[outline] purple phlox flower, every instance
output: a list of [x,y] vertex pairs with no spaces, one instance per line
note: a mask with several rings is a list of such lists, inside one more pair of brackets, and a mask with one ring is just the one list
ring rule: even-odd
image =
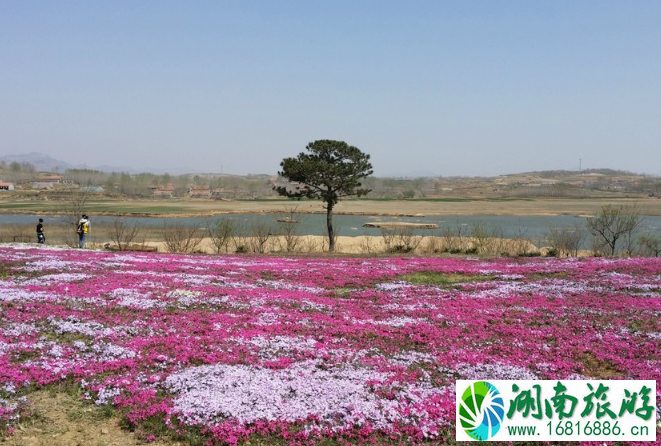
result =
[[259,348],[259,356],[264,359],[270,359],[289,354],[296,351],[313,351],[317,343],[314,339],[297,336],[276,336],[269,338],[261,336],[257,336],[248,340],[249,343]]
[[391,374],[347,364],[339,364],[327,369],[319,369],[319,361],[306,361],[281,370],[274,370],[251,366],[221,364],[191,368],[169,376],[165,382],[167,388],[174,394],[174,412],[185,423],[195,425],[212,423],[231,418],[242,424],[260,421],[272,421],[303,422],[312,418],[317,420],[311,424],[307,421],[307,429],[314,431],[318,429],[330,429],[340,431],[367,423],[377,429],[391,431],[396,423],[401,422],[414,424],[430,415],[424,411],[412,412],[406,409],[432,395],[444,393],[442,389],[434,388],[430,383],[400,384],[395,392],[396,398],[382,398],[375,390],[375,382],[385,386]]
[[380,291],[389,292],[401,290],[410,288],[413,286],[409,282],[403,281],[396,281],[392,282],[379,283],[374,287]]
[[90,349],[97,354],[96,360],[100,362],[105,362],[114,361],[118,359],[129,359],[134,358],[139,354],[132,350],[118,345],[100,341],[91,346]]
[[494,363],[495,364],[467,364],[463,363],[456,366],[456,370],[463,379],[474,380],[534,380],[538,377],[529,369],[517,366]]

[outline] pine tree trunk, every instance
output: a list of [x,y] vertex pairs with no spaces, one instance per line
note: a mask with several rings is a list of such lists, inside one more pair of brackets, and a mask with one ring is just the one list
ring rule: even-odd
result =
[[327,203],[327,215],[326,217],[327,229],[329,240],[329,252],[334,252],[335,246],[335,240],[332,223],[332,217],[333,203]]

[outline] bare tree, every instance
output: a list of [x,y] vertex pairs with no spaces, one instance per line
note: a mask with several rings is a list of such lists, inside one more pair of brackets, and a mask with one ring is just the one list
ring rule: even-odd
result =
[[251,235],[248,240],[250,247],[252,252],[262,254],[268,251],[268,242],[273,234],[272,228],[269,224],[262,222],[257,221],[251,225]]
[[[509,244],[514,252],[512,254],[519,256],[540,255],[540,253],[536,246],[528,235],[528,230],[523,226],[520,223],[516,228],[515,234],[511,239]],[[497,238],[497,240],[504,240],[502,235]]]
[[[64,221],[65,227],[63,233],[63,237],[66,244],[71,247],[78,247],[78,238],[75,229],[82,215],[87,213],[88,202],[91,197],[91,191],[88,186],[83,186],[78,188],[71,188],[66,197],[64,206],[65,216]],[[70,231],[66,229],[70,227]]]
[[164,221],[162,229],[162,235],[168,252],[175,253],[192,253],[198,250],[202,242],[202,231],[195,225],[189,225],[177,222],[170,222]]
[[323,238],[320,240],[313,236],[308,236],[303,238],[303,251],[310,253],[315,253],[321,250],[325,250],[325,243]]
[[298,206],[296,205],[285,207],[285,217],[278,221],[278,231],[284,240],[284,249],[288,252],[293,252],[297,250],[301,243],[301,237],[299,227],[302,219],[301,215],[298,211]]
[[467,226],[468,225],[462,224],[457,220],[454,225],[443,225],[440,230],[440,234],[443,239],[444,250],[451,253],[457,253],[464,249]]
[[110,239],[117,247],[118,250],[123,251],[128,249],[130,245],[135,241],[140,232],[139,222],[136,220],[132,223],[127,222],[126,220],[120,217],[115,217],[112,221],[109,227],[107,227],[107,235]]
[[560,257],[571,256],[576,257],[585,237],[585,232],[583,227],[579,225],[576,225],[572,227],[550,228],[546,236],[546,241],[554,252]]
[[640,237],[638,241],[644,253],[651,256],[658,257],[661,255],[661,234],[654,235],[648,233]]
[[381,229],[384,244],[387,252],[392,253],[410,253],[415,251],[421,243],[424,237],[419,235],[414,235],[412,228],[400,227],[385,228],[385,227]]
[[484,254],[488,254],[490,250],[489,241],[491,237],[486,225],[484,222],[479,222],[471,225],[469,229],[469,234],[472,239],[472,246],[476,251],[478,253]]
[[635,206],[622,206],[615,208],[610,204],[603,207],[597,215],[587,218],[587,226],[589,231],[596,239],[597,243],[601,242],[611,256],[615,255],[618,251],[618,242],[623,238],[626,240],[631,238],[633,234],[642,222],[642,218]]
[[430,254],[442,252],[446,252],[449,250],[446,246],[446,242],[447,240],[443,237],[439,236],[435,233],[433,233],[427,238],[427,242],[424,248],[424,253]]
[[234,251],[237,253],[246,253],[250,252],[249,243],[250,245],[250,226],[245,220],[240,222],[236,222],[234,229],[231,235],[231,242],[234,246]]
[[227,252],[229,244],[236,230],[236,225],[232,220],[225,218],[221,218],[215,222],[209,219],[206,221],[207,233],[212,242],[217,253]]
[[374,241],[374,237],[368,235],[364,235],[361,240],[360,247],[362,254],[372,254],[376,253],[379,248],[381,247],[382,243]]

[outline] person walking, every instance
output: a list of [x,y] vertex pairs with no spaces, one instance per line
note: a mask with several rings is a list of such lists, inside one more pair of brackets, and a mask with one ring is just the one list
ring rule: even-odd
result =
[[81,218],[78,223],[77,230],[78,237],[79,241],[79,248],[82,249],[85,247],[86,239],[89,232],[89,220],[87,215],[83,214]]
[[43,219],[39,217],[38,223],[36,227],[37,239],[37,243],[41,244],[45,244],[45,235],[44,230]]

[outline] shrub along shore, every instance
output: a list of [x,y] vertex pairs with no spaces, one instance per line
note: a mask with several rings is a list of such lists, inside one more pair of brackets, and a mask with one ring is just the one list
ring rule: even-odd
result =
[[[111,224],[95,224],[90,232],[86,249],[109,249],[119,251],[150,251],[178,253],[229,254],[233,253],[274,254],[299,254],[322,253],[328,251],[328,236],[300,235],[294,232],[277,234],[271,233],[268,228],[254,227],[224,233],[216,228],[212,231],[179,224],[147,228],[122,226],[119,221],[120,228]],[[537,256],[546,254],[549,249],[537,247],[532,241],[525,238],[507,238],[482,235],[478,236],[419,234],[413,228],[383,228],[381,236],[336,236],[335,252],[339,254],[363,254],[368,255],[393,253],[430,255],[447,253],[452,254],[476,254],[494,256]],[[0,243],[37,243],[34,225],[9,225],[0,228]],[[48,246],[76,247],[76,234],[68,225],[51,226],[46,229],[46,238]]]

